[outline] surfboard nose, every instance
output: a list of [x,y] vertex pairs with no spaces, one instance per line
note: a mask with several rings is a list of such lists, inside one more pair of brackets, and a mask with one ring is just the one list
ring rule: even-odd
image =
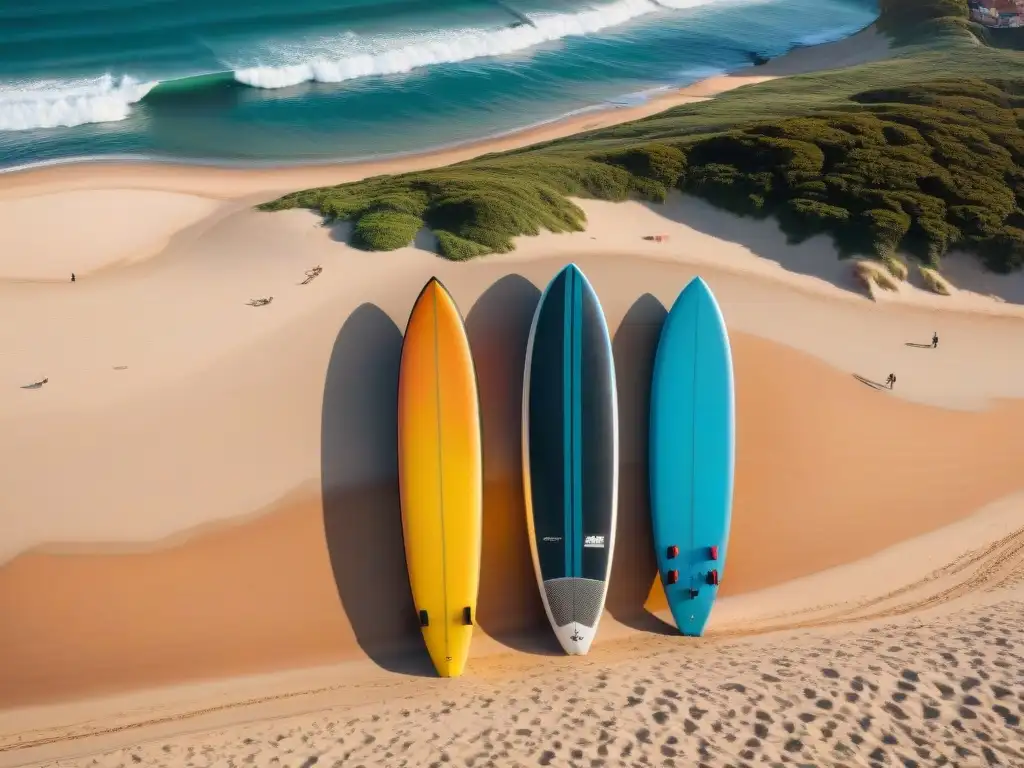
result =
[[582,272],[578,266],[572,261],[560,270],[560,273],[566,273],[567,275],[571,275],[582,276]]
[[698,293],[703,293],[709,296],[712,296],[710,288],[701,276],[695,276],[688,283],[683,290],[683,293],[691,292]]

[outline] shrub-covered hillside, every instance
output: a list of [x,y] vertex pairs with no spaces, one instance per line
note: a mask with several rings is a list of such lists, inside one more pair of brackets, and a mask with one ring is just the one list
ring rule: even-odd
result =
[[[436,233],[442,255],[457,260],[511,250],[514,236],[582,230],[586,217],[570,196],[618,201],[636,197],[659,202],[674,188],[745,215],[776,217],[795,241],[821,232],[832,235],[845,253],[872,253],[885,257],[899,248],[935,265],[952,246],[974,252],[994,271],[1008,271],[1024,266],[1024,63],[1016,54],[979,47],[968,31],[966,0],[881,0],[880,26],[897,37],[914,38],[904,56],[862,67],[854,79],[843,72],[784,79],[610,129],[438,169],[297,192],[261,206],[265,211],[299,206],[316,209],[328,218],[354,221],[354,243],[370,250],[388,250],[408,245],[419,228],[426,225]],[[994,69],[1017,79],[990,80],[956,77],[967,69]],[[928,28],[931,42],[924,46],[919,38]],[[749,114],[775,115],[769,119],[749,120]],[[871,89],[855,93],[851,80]]]
[[882,29],[898,38],[911,39],[925,37],[952,27],[965,28],[968,20],[968,0],[879,0],[879,24]]
[[584,216],[566,196],[621,200],[634,196],[660,202],[673,187],[746,215],[776,215],[795,240],[820,232],[832,234],[844,250],[886,255],[896,249],[908,250],[935,265],[952,245],[978,253],[992,270],[1007,271],[1024,266],[1024,129],[1024,83],[973,80],[874,90],[855,95],[847,106],[800,117],[758,122],[700,138],[663,139],[609,152],[572,156],[519,153],[428,171],[294,193],[264,206],[268,210],[292,207],[316,208],[328,218],[354,220],[356,243],[371,250],[388,250],[407,245],[423,224],[436,231],[443,256],[457,260],[511,249],[514,236],[583,229]]

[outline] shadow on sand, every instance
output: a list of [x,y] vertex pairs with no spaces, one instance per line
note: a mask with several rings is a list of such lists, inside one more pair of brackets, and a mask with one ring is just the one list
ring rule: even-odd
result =
[[435,673],[421,641],[406,570],[397,474],[397,393],[402,334],[391,319],[373,304],[361,304],[345,322],[335,340],[327,372],[322,409],[321,444],[321,474],[324,530],[333,574],[339,597],[360,648],[378,665],[393,672],[431,676]]
[[856,278],[849,262],[839,259],[831,240],[822,235],[798,244],[791,243],[774,218],[760,219],[749,217],[740,217],[695,197],[672,191],[665,203],[644,203],[650,210],[667,219],[723,241],[737,244],[749,249],[753,255],[776,262],[787,271],[824,280],[839,288],[862,295],[863,291]]
[[866,385],[876,389],[884,390],[889,388],[885,385],[854,373],[852,376],[857,380]]
[[609,613],[619,622],[634,629],[664,634],[678,634],[676,628],[650,613],[645,606],[657,573],[651,526],[648,475],[648,448],[650,385],[656,350],[667,311],[652,294],[643,294],[634,303],[624,317],[613,339],[620,428],[620,485],[614,557],[606,606]]
[[482,566],[477,621],[482,631],[507,647],[532,653],[562,654],[544,613],[532,564],[526,524],[521,469],[521,415],[523,374],[527,342],[533,315],[541,292],[524,277],[512,273],[498,280],[479,297],[465,320],[478,380],[483,436],[484,478]]
[[[1002,274],[989,271],[978,256],[961,251],[954,251],[943,257],[941,275],[960,291],[965,291],[989,298],[997,302],[1020,305],[1024,305],[1024,271],[1018,270],[1009,274]],[[919,275],[911,275],[925,288]]]
[[933,345],[929,343],[925,344],[912,342],[906,342],[904,346],[910,347],[926,349],[931,349]]
[[321,226],[328,229],[329,238],[333,241],[345,244],[350,244],[354,233],[354,226],[353,222],[347,220],[329,221],[323,219]]

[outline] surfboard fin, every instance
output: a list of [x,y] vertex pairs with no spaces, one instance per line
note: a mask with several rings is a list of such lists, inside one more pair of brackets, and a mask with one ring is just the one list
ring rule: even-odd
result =
[[419,613],[419,617],[420,627],[424,628],[429,626],[429,616],[427,610],[421,610]]
[[470,627],[473,623],[472,614],[472,610],[470,606],[465,606],[463,610],[463,624]]

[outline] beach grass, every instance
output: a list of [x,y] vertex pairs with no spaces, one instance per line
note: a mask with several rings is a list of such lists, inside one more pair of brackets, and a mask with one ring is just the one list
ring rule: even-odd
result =
[[874,286],[889,291],[898,291],[899,287],[897,279],[880,263],[869,260],[856,260],[854,264],[854,272],[859,281],[867,288],[870,293]]
[[882,262],[889,274],[894,278],[902,282],[907,280],[909,275],[909,270],[906,264],[897,257],[891,255],[883,258]]
[[935,270],[920,264],[918,268],[925,285],[931,292],[945,296],[950,296],[952,292],[950,283]]
[[354,220],[357,245],[384,251],[408,245],[420,225],[435,231],[442,255],[455,261],[511,250],[516,236],[583,230],[586,217],[569,197],[662,202],[673,189],[700,197],[740,215],[777,218],[793,243],[821,233],[832,235],[842,256],[869,255],[887,264],[903,251],[936,268],[951,247],[975,253],[991,271],[1010,272],[1024,265],[1024,54],[984,45],[969,22],[964,0],[883,0],[878,26],[897,41],[891,58],[842,70],[783,78],[730,91],[710,101],[681,106],[641,120],[431,170],[297,192],[260,206],[265,210],[299,207],[318,209],[326,218]]

